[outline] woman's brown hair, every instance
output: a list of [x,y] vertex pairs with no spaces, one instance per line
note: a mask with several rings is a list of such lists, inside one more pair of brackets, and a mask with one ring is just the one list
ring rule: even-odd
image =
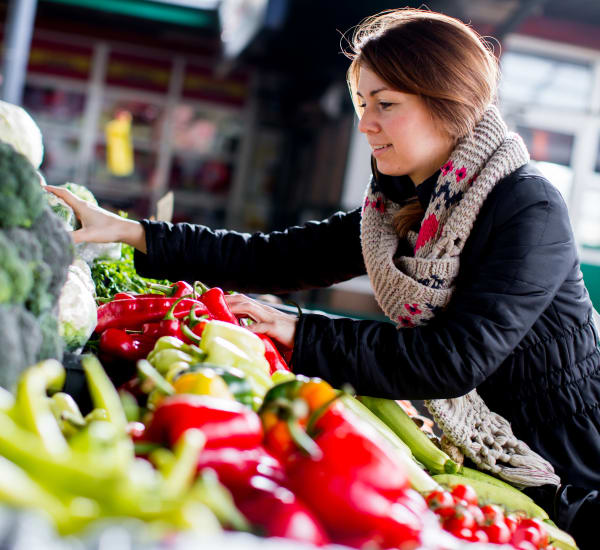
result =
[[[350,52],[345,52],[352,61],[347,73],[347,79],[355,109],[360,114],[357,98],[357,91],[360,68],[365,67],[372,71],[392,88],[401,92],[418,95],[422,98],[432,117],[455,142],[470,133],[482,117],[487,106],[495,100],[498,76],[498,66],[496,58],[490,48],[474,30],[458,20],[445,15],[425,10],[407,8],[386,11],[366,19],[355,30],[352,39]],[[395,217],[394,224],[399,235],[403,236],[422,219],[423,211],[418,202],[414,199],[401,208]]]

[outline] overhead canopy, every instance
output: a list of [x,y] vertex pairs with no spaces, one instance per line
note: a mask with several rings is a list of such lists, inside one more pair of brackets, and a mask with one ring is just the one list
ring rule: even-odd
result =
[[146,0],[96,0],[44,0],[48,2],[73,6],[146,19],[190,27],[205,28],[212,28],[215,24],[215,16],[214,12],[217,3],[213,0],[180,0],[168,1]]

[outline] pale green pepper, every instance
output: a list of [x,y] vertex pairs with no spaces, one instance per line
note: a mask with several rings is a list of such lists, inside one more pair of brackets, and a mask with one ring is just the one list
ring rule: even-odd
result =
[[29,476],[26,471],[0,455],[0,501],[17,507],[41,509],[51,517],[59,531],[63,534],[73,533],[98,517],[99,509],[96,503],[92,500],[79,497],[67,499],[66,503],[62,502],[56,495],[46,489]]
[[71,437],[87,424],[77,404],[71,395],[63,392],[56,392],[50,399],[50,408],[58,423],[61,431],[66,438]]
[[194,363],[194,358],[190,355],[183,351],[178,349],[162,349],[155,354],[148,358],[148,362],[162,375],[166,374],[169,370],[172,364],[179,362],[184,362],[188,364]]
[[249,356],[256,367],[261,367],[268,375],[270,372],[269,362],[265,359],[265,347],[263,341],[248,329],[226,322],[216,320],[212,320],[206,324],[202,334],[202,339],[200,343],[200,349],[207,351],[207,347],[214,338],[219,337],[224,338],[239,348]]
[[229,367],[235,367],[242,371],[247,378],[252,388],[253,393],[262,398],[268,390],[273,384],[268,373],[268,362],[266,372],[259,360],[250,356],[232,342],[222,337],[213,335],[211,338],[205,338],[204,333],[201,344],[203,351],[207,352],[207,362],[218,366]]
[[92,355],[85,355],[82,359],[81,363],[85,373],[91,397],[95,407],[104,409],[108,415],[108,420],[114,424],[120,432],[124,433],[127,423],[127,419],[118,393],[98,359]]
[[63,366],[57,361],[53,359],[48,359],[26,369],[21,376],[17,384],[16,397],[16,417],[23,426],[38,435],[46,451],[53,456],[61,456],[68,452],[68,445],[52,412],[46,392],[49,386],[62,387],[65,379],[65,371]]
[[205,353],[196,346],[192,344],[187,344],[175,337],[171,336],[163,336],[157,340],[152,351],[148,355],[146,359],[152,363],[155,355],[165,350],[179,350],[193,357],[194,361],[202,361],[205,357]]
[[163,497],[170,501],[174,502],[182,498],[187,490],[191,487],[196,475],[198,460],[200,454],[206,442],[206,438],[201,430],[197,429],[189,429],[184,432],[175,445],[174,452],[175,459],[163,470],[164,476],[164,481],[162,489]]

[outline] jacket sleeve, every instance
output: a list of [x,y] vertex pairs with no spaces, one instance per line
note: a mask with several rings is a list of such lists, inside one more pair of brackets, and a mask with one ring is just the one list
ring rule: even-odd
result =
[[473,265],[462,266],[453,297],[447,308],[427,326],[397,330],[392,323],[328,318],[314,314],[303,315],[299,321],[292,362],[294,372],[321,377],[338,387],[346,381],[359,393],[398,399],[428,399],[458,397],[476,387],[494,372],[523,338],[550,303],[577,259],[577,255],[566,207],[557,190],[542,178],[524,178],[499,200],[497,206],[484,214],[493,218],[488,240]]
[[338,212],[322,222],[311,222],[279,232],[249,234],[223,230],[212,230],[204,226],[184,223],[176,224],[142,221],[146,233],[147,255],[136,251],[135,266],[139,273],[148,277],[190,281],[201,280],[206,284],[246,292],[266,292],[275,293],[327,286],[366,273],[360,245],[360,226],[361,212],[358,208],[348,213]]

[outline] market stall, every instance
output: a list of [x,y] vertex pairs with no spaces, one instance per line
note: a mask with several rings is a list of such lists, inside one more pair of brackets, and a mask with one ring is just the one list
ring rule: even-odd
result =
[[[495,476],[463,465],[461,455],[444,446],[415,415],[409,404],[354,394],[352,388],[334,388],[320,379],[295,376],[287,366],[288,351],[247,329],[249,320],[237,318],[228,308],[223,290],[196,282],[146,280],[135,272],[131,247],[117,245],[72,244],[69,233],[79,226],[71,208],[45,191],[38,169],[42,154],[40,131],[23,109],[3,103],[0,154],[3,176],[0,180],[0,313],[4,321],[0,330],[0,502],[0,540],[5,548],[105,548],[108,544],[126,548],[251,548],[259,544],[272,549],[340,545],[355,548],[445,549],[478,548],[575,549],[575,541],[551,523],[547,514],[520,490]],[[66,184],[81,200],[96,201],[91,192],[82,186]]]

